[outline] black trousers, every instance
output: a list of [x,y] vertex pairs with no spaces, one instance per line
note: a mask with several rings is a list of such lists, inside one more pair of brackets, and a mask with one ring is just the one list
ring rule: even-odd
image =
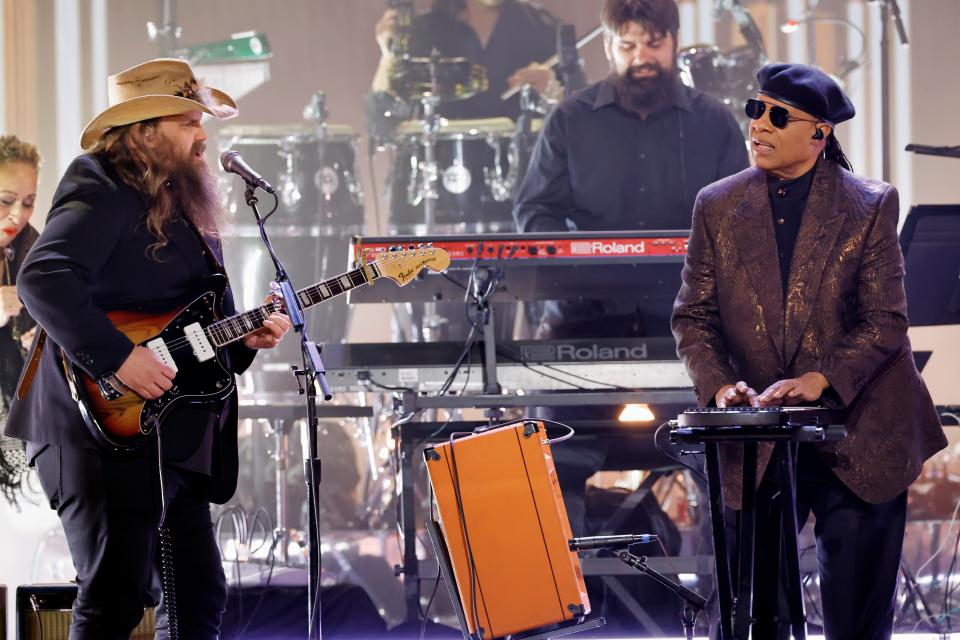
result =
[[[145,608],[160,605],[157,614],[157,638],[168,639],[168,604],[162,596],[158,525],[161,509],[156,456],[118,456],[105,451],[52,445],[42,450],[35,458],[39,478],[52,507],[60,517],[77,574],[78,594],[74,607],[69,640],[125,640],[140,621]],[[217,639],[226,600],[226,583],[215,538],[209,508],[209,479],[205,476],[165,465],[166,525],[172,535],[174,577],[179,636],[193,640]]]
[[[892,633],[896,586],[906,519],[906,492],[888,502],[877,504],[866,503],[851,492],[821,460],[813,445],[799,445],[797,460],[797,491],[798,525],[801,529],[811,512],[814,516],[824,629],[827,640],[878,640],[890,638]],[[757,527],[757,553],[755,560],[753,638],[789,638],[788,618],[781,578],[782,566],[777,560],[780,522],[777,507],[779,491],[775,469],[767,469],[758,492]]]

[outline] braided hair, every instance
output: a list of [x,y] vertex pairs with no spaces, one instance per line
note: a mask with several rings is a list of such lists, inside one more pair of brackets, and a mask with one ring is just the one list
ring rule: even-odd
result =
[[849,171],[853,170],[850,162],[845,155],[837,138],[832,130],[827,139],[825,148],[823,152],[824,158],[830,160]]

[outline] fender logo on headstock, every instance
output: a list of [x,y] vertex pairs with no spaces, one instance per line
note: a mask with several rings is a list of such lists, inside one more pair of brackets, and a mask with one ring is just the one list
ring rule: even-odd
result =
[[404,270],[397,272],[396,276],[401,284],[405,284],[414,279],[421,270],[431,262],[430,260],[423,260],[416,265],[415,267],[408,270]]

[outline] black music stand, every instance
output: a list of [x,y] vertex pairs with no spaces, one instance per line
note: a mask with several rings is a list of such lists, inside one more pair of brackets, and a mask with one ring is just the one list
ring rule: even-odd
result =
[[906,292],[911,326],[923,326],[949,324],[960,324],[960,205],[919,205],[911,208],[900,234],[900,243],[905,263],[904,285]]
[[[754,572],[758,443],[771,441],[775,446],[771,463],[776,465],[780,486],[781,532],[780,553],[784,555],[786,574],[782,579],[786,584],[790,623],[794,640],[805,640],[806,629],[799,562],[796,500],[794,443],[834,441],[846,438],[844,426],[829,424],[836,417],[825,412],[798,412],[783,425],[749,424],[758,413],[745,409],[739,419],[745,424],[730,426],[715,426],[709,418],[701,415],[700,424],[693,424],[698,418],[686,419],[683,413],[669,435],[673,443],[704,444],[716,567],[716,579],[720,610],[719,632],[721,640],[749,640],[752,621],[753,576]],[[731,570],[726,537],[719,451],[719,445],[726,443],[743,444],[742,508],[736,551],[737,562],[736,591]],[[715,409],[719,416],[725,411]]]

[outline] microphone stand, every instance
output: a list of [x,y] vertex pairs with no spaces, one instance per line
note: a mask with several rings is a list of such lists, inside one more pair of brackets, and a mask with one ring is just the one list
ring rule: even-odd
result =
[[706,599],[681,584],[675,583],[662,574],[650,568],[646,563],[646,557],[633,555],[627,551],[621,551],[617,557],[626,564],[641,573],[651,578],[672,592],[684,601],[680,615],[686,639],[693,640],[696,619],[706,606]]
[[882,181],[890,182],[891,176],[891,139],[890,116],[890,84],[889,80],[890,68],[889,53],[888,18],[892,17],[901,45],[907,47],[909,43],[897,0],[872,0],[880,6],[880,48],[881,68],[880,72],[881,96]]
[[327,383],[319,346],[308,336],[302,308],[285,268],[276,253],[265,228],[266,218],[262,217],[257,206],[258,200],[254,193],[257,186],[247,182],[244,198],[253,211],[262,240],[276,269],[275,281],[293,328],[300,336],[303,365],[301,369],[293,368],[301,396],[306,394],[307,404],[308,450],[305,454],[304,465],[304,474],[307,490],[309,529],[308,533],[309,557],[307,590],[308,600],[308,640],[317,640],[321,639],[320,608],[320,582],[321,568],[318,512],[319,486],[321,479],[321,462],[317,451],[318,435],[318,420],[316,408],[317,386],[321,388],[324,400],[332,400],[332,394]]

